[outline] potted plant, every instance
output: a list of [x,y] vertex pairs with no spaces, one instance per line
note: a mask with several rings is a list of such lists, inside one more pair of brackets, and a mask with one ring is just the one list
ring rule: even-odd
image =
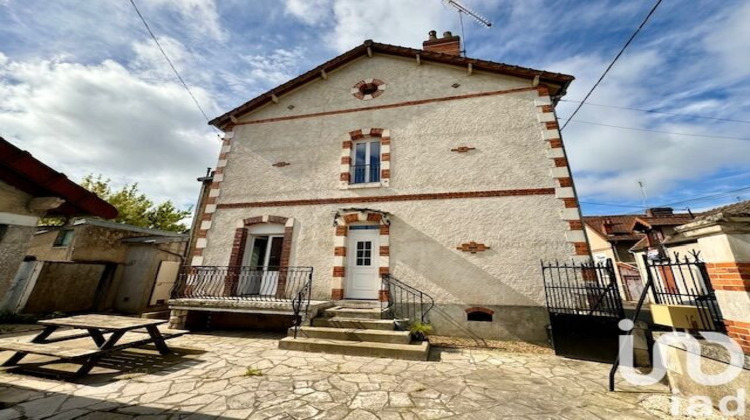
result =
[[409,329],[411,333],[412,339],[419,341],[425,341],[427,336],[432,332],[432,326],[428,323],[416,322],[411,325]]

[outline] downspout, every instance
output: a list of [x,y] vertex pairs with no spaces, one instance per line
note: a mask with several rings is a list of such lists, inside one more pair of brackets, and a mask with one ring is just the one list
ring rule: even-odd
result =
[[184,265],[187,258],[191,256],[194,250],[193,248],[196,242],[195,235],[197,235],[197,230],[200,221],[199,219],[203,212],[205,192],[213,181],[213,176],[214,174],[211,168],[207,168],[206,175],[202,177],[197,178],[197,182],[201,182],[201,187],[193,217],[187,246],[185,251],[186,255],[181,257],[181,261]]

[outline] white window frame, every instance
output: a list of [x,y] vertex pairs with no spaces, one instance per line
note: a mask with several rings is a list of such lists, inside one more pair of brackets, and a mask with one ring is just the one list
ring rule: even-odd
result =
[[[364,187],[371,186],[381,186],[381,176],[380,172],[382,165],[382,144],[380,138],[370,137],[352,142],[350,172],[351,170],[349,185],[350,188],[360,186]],[[355,176],[357,164],[357,146],[361,144],[365,144],[365,161],[366,169],[364,175],[364,182],[355,182],[356,176]],[[371,172],[370,163],[373,157],[372,148],[371,146],[374,142],[379,144],[377,156],[378,166],[377,173],[378,181],[370,181]]]

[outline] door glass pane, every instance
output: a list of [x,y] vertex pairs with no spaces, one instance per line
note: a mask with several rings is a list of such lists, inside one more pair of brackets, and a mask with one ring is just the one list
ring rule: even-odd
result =
[[268,267],[274,270],[278,270],[278,268],[281,264],[281,257],[283,241],[283,237],[272,237],[271,240],[270,253],[268,263]]
[[257,269],[262,267],[265,258],[268,241],[268,237],[263,236],[254,238],[253,247],[250,260],[250,265],[253,269]]
[[371,249],[372,245],[372,241],[358,241],[356,247],[356,266],[371,266],[371,261],[372,253]]

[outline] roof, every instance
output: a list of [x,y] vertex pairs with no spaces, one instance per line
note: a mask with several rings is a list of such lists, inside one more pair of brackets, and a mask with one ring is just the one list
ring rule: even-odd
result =
[[56,197],[66,200],[63,204],[45,213],[50,216],[66,216],[89,215],[109,219],[117,217],[118,213],[117,209],[91,192],[69,179],[63,174],[54,170],[34,157],[28,152],[18,148],[0,136],[0,180],[14,187],[35,197]]
[[120,241],[126,243],[151,244],[167,243],[178,242],[185,242],[189,240],[189,235],[185,234],[181,234],[176,236],[151,236],[137,237],[125,238]]
[[[587,216],[583,217],[583,221],[592,229],[602,236],[606,238],[611,242],[618,241],[624,241],[628,240],[633,241],[643,238],[643,234],[633,231],[632,227],[636,217],[635,215],[611,215],[609,216]],[[604,226],[607,221],[611,222],[610,233],[606,233]]]
[[726,217],[750,217],[750,200],[740,202],[716,208],[703,213],[700,217],[696,218],[696,221],[704,221],[722,219]]
[[[694,220],[694,216],[687,213],[676,213],[678,214],[649,216],[645,215],[617,215],[587,216],[583,217],[584,223],[610,242],[625,241],[637,241],[644,238],[644,234],[635,230],[636,225],[640,225],[648,227],[678,226]],[[610,226],[609,233],[604,229],[607,222]]]
[[695,219],[694,215],[686,213],[680,214],[652,216],[651,217],[645,216],[639,216],[635,218],[634,227],[639,224],[647,228],[667,226],[678,226],[689,222]]
[[395,56],[414,58],[419,55],[421,61],[428,61],[457,66],[465,67],[471,64],[474,70],[483,71],[531,79],[539,78],[539,83],[546,85],[551,88],[552,96],[560,97],[564,95],[569,84],[574,80],[574,76],[558,73],[553,73],[530,68],[436,52],[378,43],[367,39],[364,43],[269,91],[210,121],[209,124],[220,128],[230,122],[232,117],[237,118],[271,102],[273,96],[278,97],[314,80],[321,78],[321,71],[329,72],[365,55],[376,53]]
[[128,224],[97,219],[89,218],[81,218],[73,221],[70,224],[62,226],[42,226],[37,229],[37,234],[43,233],[56,230],[70,229],[72,227],[81,226],[85,225],[132,232],[144,234],[144,238],[166,237],[175,238],[183,237],[187,238],[187,234],[164,230],[140,227]]
[[151,236],[170,236],[168,237],[187,236],[181,233],[156,229],[140,227],[128,224],[88,218],[74,220],[72,224],[74,226],[87,225],[120,230],[142,233]]

